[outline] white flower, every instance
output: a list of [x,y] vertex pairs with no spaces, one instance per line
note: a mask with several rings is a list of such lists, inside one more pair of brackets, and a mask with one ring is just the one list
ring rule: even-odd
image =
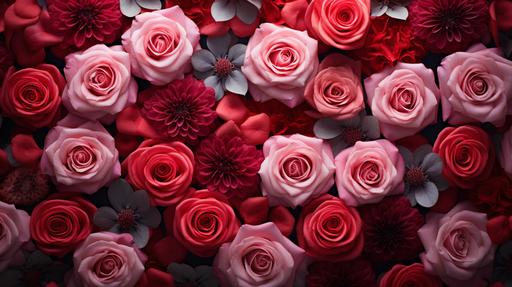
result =
[[406,20],[408,16],[408,11],[406,7],[408,0],[372,0],[371,3],[372,11],[371,16],[381,16],[385,14],[392,18],[403,20]]
[[262,0],[215,0],[211,8],[211,14],[215,21],[222,22],[230,20],[236,16],[244,23],[249,24],[253,23],[256,19],[259,11],[262,5]]
[[122,14],[128,17],[133,17],[137,15],[141,12],[141,8],[147,9],[150,10],[158,10],[162,8],[162,5],[160,0],[120,0],[120,7]]

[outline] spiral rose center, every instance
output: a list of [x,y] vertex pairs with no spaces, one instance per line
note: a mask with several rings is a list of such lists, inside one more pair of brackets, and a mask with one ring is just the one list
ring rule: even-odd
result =
[[114,277],[122,266],[123,262],[122,258],[117,254],[113,253],[108,253],[95,264],[94,268],[96,276],[101,279],[108,279]]
[[217,230],[217,218],[215,214],[210,212],[207,212],[200,214],[197,221],[198,221],[198,231],[208,233]]
[[151,31],[146,37],[146,43],[145,41],[146,48],[146,52],[150,57],[154,59],[158,59],[169,54],[176,49],[180,41],[180,35],[177,33],[171,30],[163,28],[158,28]]
[[391,98],[390,104],[396,111],[404,113],[407,113],[414,109],[416,105],[416,98],[413,91],[409,90],[411,89],[400,87],[402,88],[398,88]]
[[271,64],[274,71],[280,74],[285,74],[289,72],[294,70],[299,63],[300,57],[297,51],[283,43],[280,43],[271,48],[268,56]]
[[91,148],[87,146],[83,145],[79,145],[72,148],[72,150],[68,153],[66,161],[66,167],[70,170],[79,173],[85,173],[92,169],[95,165],[96,161],[96,156]]
[[225,78],[226,77],[232,72],[235,67],[233,63],[226,57],[221,57],[223,58],[218,58],[214,66],[214,71],[217,76],[221,78]]
[[57,237],[64,237],[69,234],[69,227],[67,218],[70,216],[66,214],[55,214],[48,219],[49,224],[49,228],[48,230],[50,234],[51,235]]
[[266,250],[262,249],[253,249],[247,253],[244,257],[244,262],[246,269],[251,271],[261,276],[268,275],[272,271],[274,263],[274,259],[271,253]]
[[458,259],[462,259],[467,257],[469,250],[469,241],[467,233],[462,229],[457,229],[450,232],[449,236],[445,239],[444,244],[445,248],[450,251],[450,255]]
[[426,180],[426,176],[423,170],[419,167],[413,167],[409,169],[408,169],[406,173],[405,180],[407,182],[411,185],[414,186],[420,186],[424,184]]
[[380,171],[380,168],[378,164],[372,161],[366,161],[360,166],[358,176],[359,174],[359,178],[363,180],[367,185],[372,186],[378,185],[382,179]]
[[283,170],[285,175],[290,178],[297,181],[303,181],[309,178],[312,171],[312,163],[311,159],[301,154],[295,154],[297,155],[292,155],[285,160],[283,164]]
[[105,65],[100,65],[93,68],[89,73],[87,78],[88,80],[88,89],[92,92],[97,95],[103,95],[108,93],[112,87],[112,83],[115,81],[115,73],[111,66]]

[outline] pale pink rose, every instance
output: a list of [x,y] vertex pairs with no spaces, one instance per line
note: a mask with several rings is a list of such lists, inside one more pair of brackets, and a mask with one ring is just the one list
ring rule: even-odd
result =
[[317,53],[317,41],[309,37],[305,31],[299,31],[269,23],[264,23],[258,28],[250,39],[246,50],[244,63],[242,70],[248,80],[250,93],[256,101],[263,102],[272,99],[277,99],[290,107],[294,107],[304,101],[303,97],[306,84],[316,73],[319,63]]
[[91,120],[103,119],[108,120],[113,120],[112,116],[120,112],[127,106],[136,102],[137,96],[137,84],[131,75],[130,60],[128,53],[124,52],[121,46],[108,47],[102,44],[98,44],[84,51],[78,52],[71,54],[66,57],[66,65],[64,72],[67,82],[62,98],[63,103],[69,111],[82,117]]
[[339,195],[348,205],[353,206],[379,202],[385,197],[390,195],[403,193],[404,188],[403,179],[405,169],[403,159],[399,153],[397,147],[387,140],[375,140],[377,141],[358,142],[352,147],[346,149],[336,156],[335,160],[336,170],[336,183]]
[[24,261],[24,257],[22,253],[22,249],[23,245],[30,241],[30,232],[29,228],[30,216],[25,211],[16,209],[14,205],[7,204],[0,201],[0,271],[5,270],[8,266],[22,264]]
[[109,134],[101,124],[97,122],[88,122],[80,118],[69,115],[59,122],[48,134],[45,140],[45,146],[41,161],[41,168],[44,173],[50,175],[60,191],[79,192],[91,194],[120,176],[121,167],[118,158],[118,154],[113,137]]
[[445,214],[430,212],[426,218],[426,224],[417,232],[425,248],[425,252],[419,255],[427,272],[439,276],[444,283],[451,287],[460,286],[475,287],[488,286],[485,281],[492,269],[492,264],[494,256],[494,247],[487,232],[487,216],[483,213],[475,212],[470,203],[464,202],[458,204]]
[[508,175],[512,176],[512,127],[505,132],[501,141],[499,155],[499,161],[502,167]]
[[378,119],[382,134],[388,139],[393,141],[399,139],[415,134],[427,126],[436,122],[439,99],[439,91],[436,85],[433,71],[427,68],[422,64],[413,64],[399,63],[394,67],[388,68],[365,79],[364,83],[368,98],[368,104],[371,108],[373,115]]
[[135,286],[144,271],[144,264],[147,259],[145,255],[135,246],[132,236],[128,233],[118,234],[107,232],[92,233],[80,246],[74,253],[73,258],[74,267],[73,276],[67,286],[74,287],[94,287],[98,286],[121,287],[130,287]]
[[297,246],[280,232],[273,222],[269,222],[257,226],[247,225],[241,226],[236,236],[232,242],[223,244],[214,260],[214,271],[222,286],[226,287],[273,286],[292,287],[298,270],[301,266],[304,259],[304,250]]
[[370,22],[371,6],[370,0],[311,0],[305,14],[305,25],[310,35],[328,45],[343,50],[350,50],[358,48],[364,44],[369,27]]
[[131,27],[122,36],[122,43],[125,50],[127,51],[131,58],[132,73],[136,76],[149,81],[155,85],[165,85],[173,80],[183,78],[184,74],[192,70],[191,61],[191,57],[194,51],[200,49],[199,40],[199,30],[196,24],[185,15],[179,6],[174,6],[167,9],[155,11],[148,13],[143,13],[135,17]]
[[294,207],[305,204],[309,200],[328,192],[334,183],[334,176],[335,168],[332,150],[329,144],[320,139],[296,134],[291,136],[275,136],[271,137],[264,143],[263,150],[265,158],[260,168],[259,173],[261,180],[261,187],[263,195],[268,197],[271,205],[282,205]]
[[445,57],[438,68],[438,72],[441,94],[443,119],[453,125],[476,122],[489,122],[497,126],[503,125],[507,114],[512,114],[512,62],[502,57],[499,49],[487,49],[481,43],[472,47],[466,52],[458,52]]
[[304,96],[307,102],[319,112],[320,116],[333,118],[339,120],[343,120],[355,117],[360,111],[364,109],[364,98],[363,91],[360,80],[360,64],[340,54],[329,54],[320,64],[318,73],[307,85]]

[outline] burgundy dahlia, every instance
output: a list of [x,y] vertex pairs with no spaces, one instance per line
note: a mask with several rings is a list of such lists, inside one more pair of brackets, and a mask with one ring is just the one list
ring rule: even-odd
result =
[[257,188],[259,183],[258,172],[262,163],[264,158],[262,152],[257,150],[255,146],[245,144],[243,140],[239,137],[234,137],[229,139],[213,136],[202,141],[196,154],[197,181],[206,186],[209,190],[223,193],[230,197],[245,198],[253,194]]
[[371,263],[361,258],[350,261],[336,263],[328,262],[315,262],[308,267],[308,274],[306,277],[306,282],[308,287],[337,287],[341,286],[346,287],[358,287],[363,286],[368,287],[377,286],[374,272],[371,265]]
[[215,100],[215,91],[211,88],[205,86],[203,82],[189,76],[184,79],[174,81],[166,86],[158,87],[153,87],[144,91],[140,95],[140,99],[143,104],[142,114],[159,134],[166,138],[193,143],[197,141],[199,137],[205,136],[209,134],[213,123],[217,116],[214,110]]
[[472,43],[479,41],[482,36],[487,30],[488,16],[489,14],[487,5],[485,0],[414,0],[409,7],[410,18],[412,28],[416,37],[426,42],[426,46],[432,51],[447,54],[467,49]]
[[120,37],[122,21],[122,16],[119,5],[119,0],[47,0],[48,10],[52,27],[57,33],[64,35],[64,44],[81,48],[86,48],[98,43],[111,43]]
[[417,209],[411,207],[409,200],[403,196],[395,196],[386,198],[379,203],[367,205],[358,208],[362,220],[364,225],[364,234],[365,242],[364,251],[370,260],[377,262],[382,262],[406,260],[415,258],[422,249],[422,244],[418,236],[417,231],[424,225],[424,219]]
[[4,179],[0,184],[0,201],[2,201],[10,204],[23,205],[32,205],[44,199],[48,194],[50,186],[49,179],[47,175],[42,174],[39,168],[25,167],[20,167],[12,170]]

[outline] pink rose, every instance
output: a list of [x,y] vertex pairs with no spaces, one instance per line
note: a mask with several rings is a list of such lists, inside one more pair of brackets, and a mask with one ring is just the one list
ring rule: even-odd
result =
[[271,205],[282,205],[294,207],[305,204],[308,200],[328,192],[334,183],[334,174],[335,168],[332,150],[329,144],[320,139],[305,136],[298,134],[290,136],[275,136],[271,137],[264,143],[263,150],[265,158],[260,168],[259,172],[261,179],[262,194],[268,197]]
[[392,143],[387,140],[378,140],[374,141],[364,142],[359,141],[352,147],[346,149],[336,156],[335,160],[336,170],[336,184],[338,189],[339,197],[345,201],[348,205],[353,206],[378,202],[389,195],[402,193],[404,188],[403,179],[405,169],[403,160],[398,150]]
[[123,110],[127,105],[134,104],[137,98],[137,85],[135,81],[131,76],[130,59],[128,53],[124,52],[121,46],[108,47],[102,44],[98,44],[84,51],[71,54],[66,57],[66,66],[64,70],[65,75],[68,82],[64,90],[62,99],[65,106],[69,111],[90,120],[95,120],[114,115]]
[[506,115],[512,113],[512,104],[508,101],[512,94],[512,62],[502,57],[498,49],[487,49],[480,44],[472,47],[466,52],[458,52],[444,58],[438,69],[442,103],[443,119],[453,125],[476,122],[489,122],[497,126],[503,125]]
[[309,37],[306,32],[299,31],[284,27],[277,26],[270,23],[264,23],[258,28],[250,39],[246,51],[244,64],[241,69],[249,82],[249,90],[252,96],[256,101],[263,102],[272,99],[276,99],[291,107],[295,107],[304,100],[303,96],[306,84],[316,73],[318,67],[317,46],[317,41]]
[[247,225],[241,226],[238,233],[232,242],[223,244],[215,258],[214,265],[214,271],[220,282],[221,286],[231,287],[242,286],[277,286],[292,287],[298,269],[304,260],[304,251],[283,235],[281,233],[274,223],[269,222],[257,226]]
[[427,126],[436,122],[439,96],[439,91],[436,85],[433,71],[427,68],[422,64],[414,64],[398,63],[395,67],[386,69],[379,73],[374,74],[364,81],[368,99],[368,104],[371,108],[373,114],[378,120],[380,124],[380,129],[383,135],[390,140],[394,141],[415,134]]
[[194,51],[200,48],[199,43],[199,30],[195,23],[187,17],[178,5],[170,8],[141,14],[135,17],[131,27],[122,36],[122,43],[125,50],[127,51],[131,58],[132,73],[136,76],[147,80],[156,85],[164,85],[176,79],[182,79],[185,73],[191,71],[191,57]]
[[504,134],[500,144],[499,161],[501,165],[501,166],[505,171],[508,174],[512,176],[512,162],[510,158],[512,154],[512,128],[511,126]]
[[30,232],[29,227],[30,217],[25,211],[16,209],[14,205],[10,205],[0,201],[0,271],[4,270],[9,266],[23,263],[24,259],[22,252],[22,246],[26,243],[30,241]]
[[421,240],[425,248],[425,252],[420,255],[427,273],[438,275],[444,283],[450,286],[465,286],[469,287],[476,286],[487,286],[484,279],[487,277],[492,269],[492,264],[494,256],[494,248],[486,229],[487,218],[486,214],[473,211],[473,208],[467,203],[459,203],[446,214],[442,214],[431,212],[426,216],[426,223],[418,232]]
[[310,35],[330,46],[344,50],[351,50],[361,47],[364,43],[369,28],[370,20],[370,0],[347,0],[343,1],[335,0],[312,0],[309,5],[305,17],[305,24]]
[[331,54],[322,61],[319,68],[319,72],[308,84],[305,91],[305,98],[307,102],[319,112],[321,116],[342,120],[354,117],[364,108],[364,98],[360,80],[360,66],[359,64],[340,54]]
[[135,286],[144,271],[144,264],[146,257],[135,245],[131,235],[127,233],[121,234],[116,234],[108,232],[92,233],[74,253],[73,259],[74,265],[73,277],[67,286],[76,287],[82,286],[85,287],[104,286],[117,287],[130,287]]
[[41,168],[43,173],[50,175],[60,191],[80,192],[84,193],[91,194],[120,176],[121,171],[118,156],[118,152],[115,147],[115,143],[113,138],[99,122],[88,122],[73,116],[68,116],[56,124],[58,125],[48,133],[45,142],[44,152],[41,159]]

